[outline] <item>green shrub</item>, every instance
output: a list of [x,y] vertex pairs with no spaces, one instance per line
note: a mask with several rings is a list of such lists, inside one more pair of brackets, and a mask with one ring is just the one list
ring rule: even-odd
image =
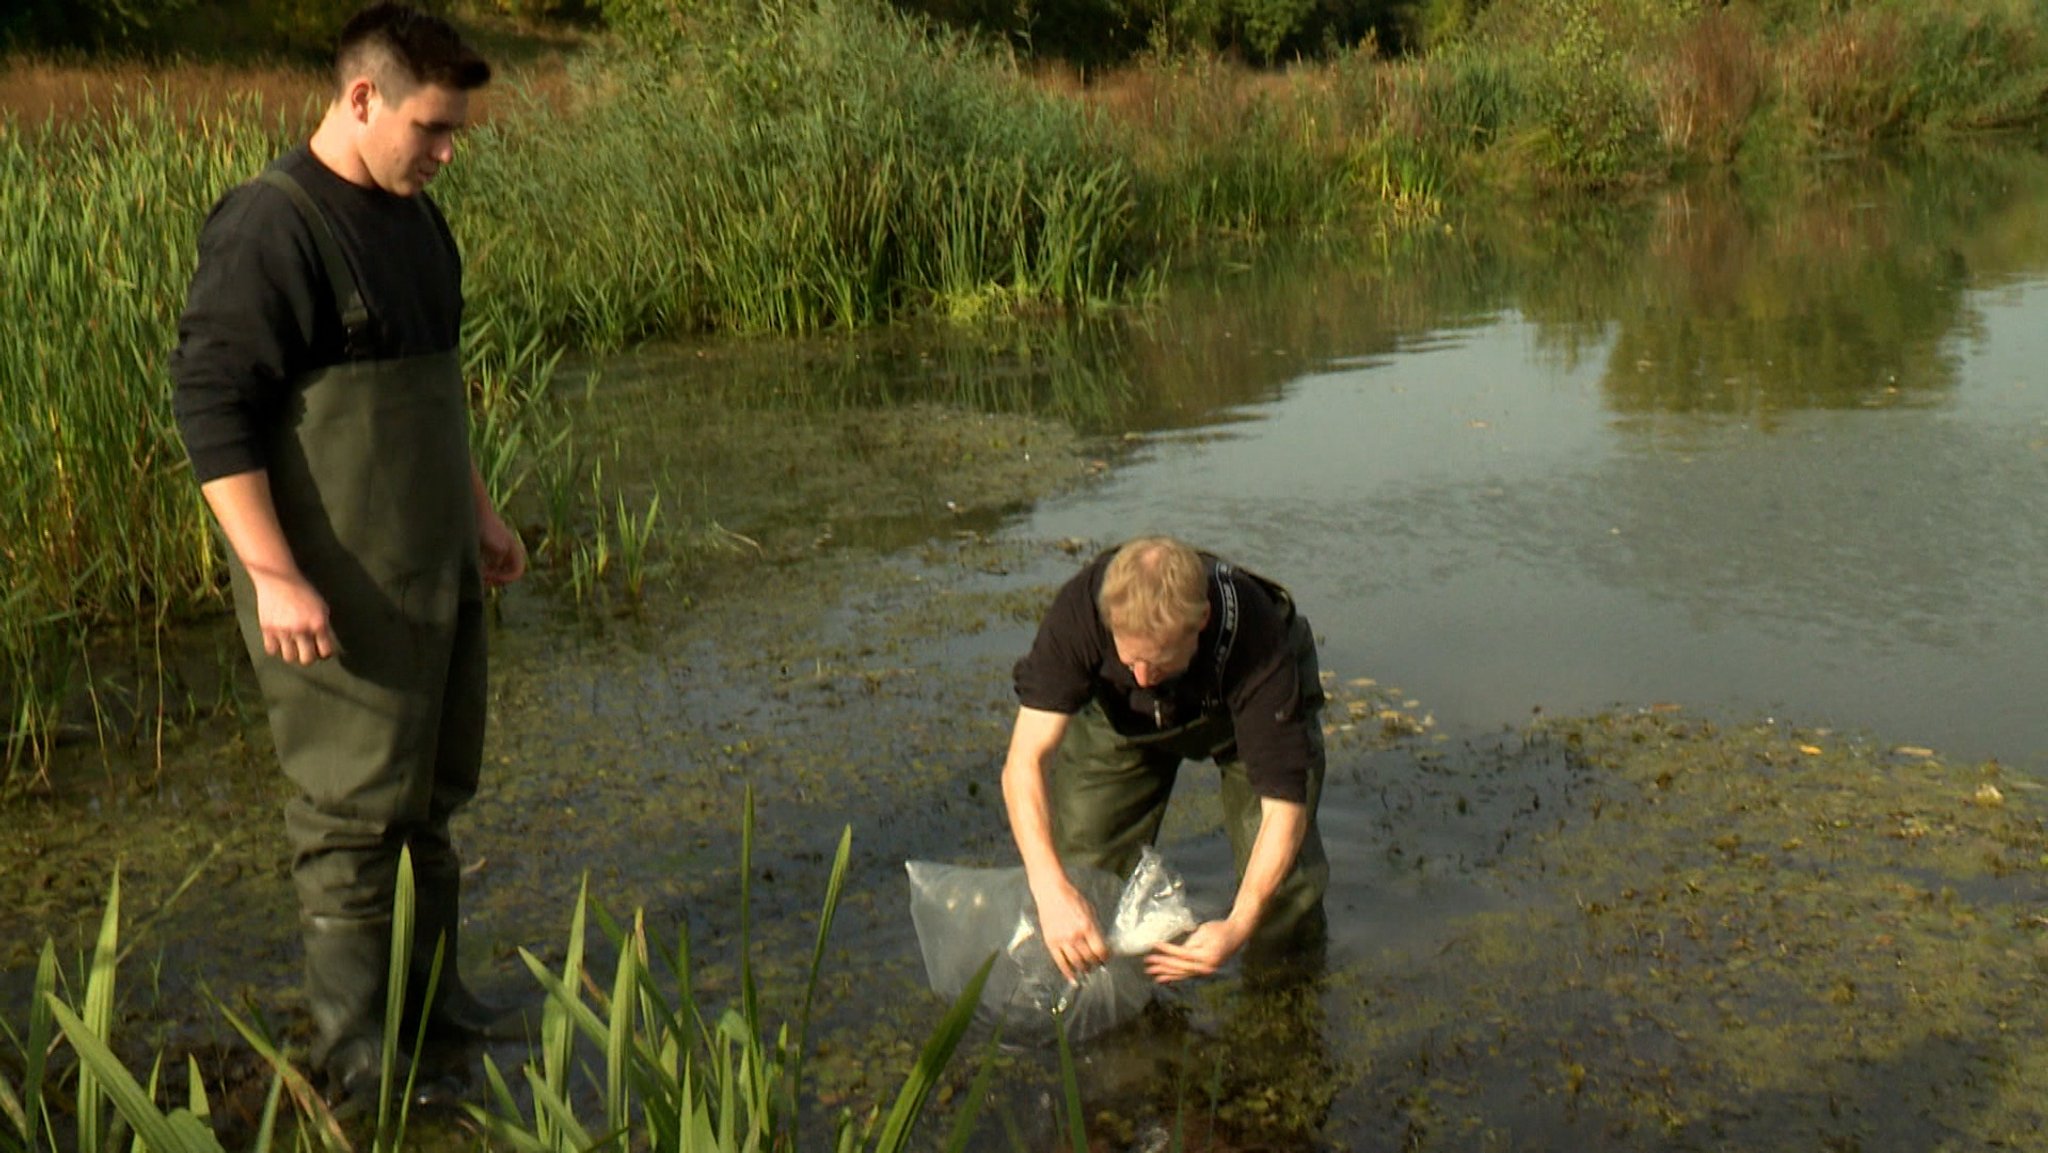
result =
[[192,7],[195,0],[19,0],[9,13],[0,17],[0,48],[19,50],[86,49],[116,48],[128,45],[178,18]]
[[2041,4],[2006,1],[1963,5],[1951,2],[1900,6],[1908,27],[1904,38],[1910,47],[1908,73],[1908,114],[1917,125],[1936,130],[1969,130],[2025,123],[2038,119],[2048,96],[2048,12]]
[[1618,37],[1609,5],[1592,0],[1541,0],[1537,8],[1552,21],[1552,34],[1542,50],[1541,76],[1533,91],[1550,167],[1570,182],[1595,185],[1615,182],[1630,174],[1642,159],[1640,150],[1649,137],[1649,101],[1630,64],[1629,45]]

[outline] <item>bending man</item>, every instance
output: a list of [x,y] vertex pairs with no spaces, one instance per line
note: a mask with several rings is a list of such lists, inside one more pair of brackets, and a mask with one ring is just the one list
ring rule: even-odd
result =
[[1323,700],[1312,633],[1283,588],[1169,537],[1137,538],[1098,558],[1062,587],[1014,675],[1020,706],[1003,773],[1004,799],[1048,948],[1061,971],[1072,979],[1109,959],[1101,925],[1065,873],[1065,866],[1090,865],[1128,876],[1144,846],[1156,840],[1181,761],[1212,759],[1220,770],[1225,821],[1240,882],[1228,915],[1201,925],[1180,943],[1160,945],[1145,964],[1153,978],[1168,982],[1211,973],[1243,950],[1248,972],[1298,973],[1319,968],[1326,931],[1322,900],[1329,869],[1314,819],[1325,768],[1320,716]]

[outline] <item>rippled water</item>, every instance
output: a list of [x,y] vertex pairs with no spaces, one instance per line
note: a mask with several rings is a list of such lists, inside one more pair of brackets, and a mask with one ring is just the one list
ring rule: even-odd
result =
[[[491,776],[469,816],[471,967],[511,985],[510,948],[550,942],[579,875],[669,930],[686,923],[721,957],[738,920],[735,830],[743,788],[759,789],[763,816],[756,896],[774,963],[801,960],[831,836],[851,822],[858,847],[831,968],[864,976],[829,997],[840,1042],[816,1081],[850,1093],[898,1066],[870,1059],[930,1017],[900,888],[902,859],[1011,861],[996,781],[1009,702],[1003,671],[1028,642],[1035,599],[1079,563],[1058,541],[1176,531],[1289,583],[1319,628],[1326,669],[1399,687],[1443,736],[1476,738],[1436,761],[1426,740],[1391,755],[1338,741],[1322,818],[1331,849],[1338,970],[1310,1028],[1355,1066],[1343,1073],[1284,1029],[1275,1046],[1317,1058],[1272,1080],[1346,1086],[1326,1129],[1357,1147],[1392,1147],[1404,1119],[1383,1097],[1439,1060],[1434,1027],[1392,1037],[1366,988],[1406,1003],[1462,1004],[1438,952],[1496,912],[1580,896],[1507,887],[1500,864],[1577,803],[1564,758],[1486,738],[1532,715],[1666,704],[1732,721],[1765,715],[2042,771],[2048,746],[2032,705],[2048,661],[2048,521],[2035,509],[2048,459],[2048,160],[2031,148],[1806,173],[1769,187],[1695,186],[1631,206],[1451,225],[1379,252],[1179,278],[1153,308],[1068,324],[650,350],[606,364],[578,425],[626,509],[660,494],[663,523],[767,558],[722,594],[685,571],[680,605],[595,630],[531,586],[501,604]],[[293,956],[274,825],[266,753],[230,744],[239,783],[192,819],[233,824],[244,840],[168,927],[171,1001],[185,996],[186,933],[213,964],[260,954],[264,973],[237,975],[274,1000]],[[1516,1017],[1510,1057],[1474,1076],[1493,1096],[1462,1107],[1556,1148],[1587,1136],[1530,1089],[1558,1035],[1603,1032],[1608,992],[1597,989]],[[39,896],[38,922],[97,902],[105,870],[70,863],[139,815],[84,821],[66,799],[22,831],[17,877]],[[1031,462],[1070,455],[1039,423],[978,419],[974,408],[1057,414],[1097,437],[1111,463],[1078,487]],[[1168,844],[1201,900],[1225,901],[1232,882],[1220,835],[1196,828]],[[127,875],[136,895],[160,900],[191,862],[159,849]],[[1583,960],[1570,924],[1529,965],[1540,987]],[[154,806],[221,757],[195,745]],[[1961,1075],[1898,1066],[1941,1097]],[[1852,1101],[1886,1102],[1893,1086],[1869,1076]]]
[[1444,239],[1389,280],[1332,270],[1219,282],[1206,298],[1180,300],[1139,387],[1140,457],[1097,488],[1037,507],[1020,533],[1111,540],[1139,530],[1170,529],[1292,584],[1324,637],[1326,665],[1402,685],[1452,734],[1515,725],[1532,715],[1671,702],[1721,718],[1775,716],[2037,770],[2048,764],[2038,687],[2048,679],[2048,521],[2038,505],[2048,471],[2048,164],[2023,151],[1945,164],[1914,161],[1838,173],[1778,196],[1695,188],[1636,211],[1556,225],[1510,241]]

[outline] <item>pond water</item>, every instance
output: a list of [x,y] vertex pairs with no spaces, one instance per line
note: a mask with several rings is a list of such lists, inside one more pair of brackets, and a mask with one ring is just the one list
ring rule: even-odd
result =
[[[1440,1068],[1466,1063],[1464,1119],[1497,1147],[1565,1147],[1604,1129],[1621,1147],[1693,1147],[1646,1122],[1756,1138],[1846,1107],[1845,1140],[1912,1123],[1876,1077],[1846,1071],[1753,1093],[1812,1041],[1807,992],[1785,984],[1723,1001],[1792,1023],[1737,1055],[1697,1053],[1717,1025],[1679,1027],[1614,987],[1569,994],[1596,949],[1550,911],[1605,908],[1675,868],[1685,829],[1723,819],[1709,799],[1664,827],[1645,820],[1577,849],[1612,870],[1561,889],[1524,847],[1607,803],[1579,801],[1575,765],[1514,735],[1533,718],[1617,710],[1800,726],[1797,749],[1824,753],[1832,731],[1961,763],[1994,760],[2037,786],[2048,748],[2033,705],[2048,662],[2048,524],[2032,506],[2048,475],[2048,160],[2033,148],[1842,165],[1757,185],[1695,184],[1634,203],[1506,221],[1468,220],[1349,259],[1281,260],[1182,276],[1142,312],[1055,328],[897,333],[731,359],[708,374],[655,350],[609,367],[623,419],[610,433],[660,456],[678,378],[741,407],[775,395],[851,405],[916,398],[1057,416],[1112,442],[1096,479],[990,508],[933,461],[927,488],[861,511],[844,474],[781,527],[821,546],[876,550],[881,578],[793,636],[868,671],[875,706],[846,718],[926,735],[857,742],[862,790],[844,813],[877,854],[881,902],[848,923],[856,955],[915,959],[889,873],[903,856],[982,862],[1012,859],[991,789],[1008,702],[1001,673],[1028,640],[1034,608],[1086,551],[1141,531],[1173,531],[1289,583],[1319,629],[1325,668],[1354,692],[1367,679],[1423,733],[1401,747],[1337,744],[1322,818],[1333,861],[1337,978],[1308,1018],[1266,1036],[1276,1068],[1235,1087],[1235,1100],[1268,1100],[1280,1133],[1304,1122],[1353,1147],[1421,1147],[1411,1110]],[[1850,892],[1793,885],[1772,898],[1805,917],[1780,950],[1838,950],[1823,911],[1896,883],[1873,830]],[[1200,900],[1228,900],[1228,852],[1202,818],[1200,773],[1183,780],[1195,818],[1169,828],[1165,846]],[[1921,806],[1878,757],[1817,775],[1872,814]],[[1578,1090],[1532,1092],[1569,1043],[1615,1095],[1581,1122]],[[1916,1034],[1898,1043],[1928,1048],[1912,1093],[1949,1095],[1979,1057]],[[1723,924],[1756,898],[1715,855],[1684,892],[1723,904]],[[773,529],[711,468],[694,515]],[[859,640],[864,622],[938,611],[937,632],[875,648]],[[1496,1014],[1497,1040],[1430,1018],[1430,1005]],[[1770,765],[1777,752],[1706,746],[1705,764]],[[1105,1056],[1090,1076],[1154,1087],[1162,1078]],[[1506,952],[1453,977],[1439,958],[1474,948]],[[1785,804],[1745,771],[1742,812]],[[993,551],[963,556],[909,544],[972,538]],[[1950,1130],[1994,1131],[2010,1117],[1989,1107]],[[794,751],[817,741],[800,716],[777,738]],[[1208,1027],[1235,1038],[1249,1019],[1226,1008]],[[1681,1054],[1632,1081],[1644,1050]],[[1768,834],[1739,824],[1714,851]],[[963,701],[973,722],[934,739]],[[1843,980],[1879,983],[1863,957]]]
[[2022,152],[1824,172],[1813,185],[1763,192],[1691,187],[1632,211],[1539,227],[1515,240],[1438,237],[1385,278],[1334,271],[1220,279],[1162,324],[1169,380],[1140,382],[1138,455],[1101,486],[1036,506],[1017,533],[1110,540],[1144,529],[1180,533],[1291,584],[1320,630],[1328,663],[1400,684],[1451,735],[1519,725],[1532,716],[1671,702],[1726,719],[1781,716],[2036,771],[2048,766],[2039,688],[2048,673],[2048,521],[2037,507],[2048,467],[2048,173],[2038,155]]
[[[465,964],[488,994],[524,988],[517,947],[554,958],[579,877],[614,909],[644,908],[658,937],[690,927],[712,999],[734,993],[740,798],[759,795],[753,930],[770,989],[795,989],[838,833],[850,824],[856,847],[820,997],[826,1044],[810,1074],[825,1109],[881,1099],[934,1019],[904,901],[903,860],[1011,863],[996,777],[1012,704],[1006,677],[1051,589],[1092,549],[1144,530],[1179,533],[1289,584],[1316,625],[1339,699],[1322,823],[1332,850],[1333,977],[1277,1014],[1217,982],[1185,1003],[1186,1027],[1088,1057],[1090,1094],[1122,1111],[1101,1148],[1150,1148],[1178,1098],[1220,1084],[1218,1124],[1250,1148],[1768,1148],[1793,1131],[1845,1148],[1926,1148],[2048,1125],[2048,1059],[2004,1042],[2048,1031],[2048,947],[2038,935],[2048,853],[2033,806],[2048,748],[2032,704],[2048,664],[2048,522],[2034,508],[2048,465],[2048,157],[2016,146],[1681,188],[1628,205],[1469,221],[1354,254],[1180,274],[1148,308],[1076,321],[647,349],[605,362],[576,416],[581,454],[569,478],[627,516],[660,499],[659,591],[639,613],[591,612],[531,581],[498,602],[488,779],[457,828],[469,859]],[[40,937],[81,953],[116,853],[133,909],[155,909],[202,862],[207,879],[149,927],[150,999],[134,1013],[211,1022],[207,987],[288,1006],[295,956],[273,772],[258,717],[180,732],[154,789],[138,791],[89,752],[0,839],[1,1004],[20,1005]],[[1199,902],[1227,902],[1230,866],[1198,771],[1165,841]],[[1669,763],[1569,755],[1528,721],[1611,709],[1651,714],[1583,748],[1667,749]],[[1041,1148],[1047,1055],[1018,1055],[1012,1120]],[[1940,757],[1846,754],[1827,728]],[[2010,807],[1970,804],[1993,758]],[[1694,717],[1724,721],[1727,740],[1702,742]]]

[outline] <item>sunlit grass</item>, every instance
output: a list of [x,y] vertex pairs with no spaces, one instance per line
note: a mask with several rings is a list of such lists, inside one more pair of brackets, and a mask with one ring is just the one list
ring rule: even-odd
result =
[[[478,463],[497,500],[511,502],[540,473],[551,529],[579,535],[552,549],[580,600],[620,581],[627,600],[640,596],[659,552],[656,509],[624,503],[593,476],[579,516],[562,507],[562,493],[579,483],[562,423],[546,391],[559,353],[705,329],[797,331],[871,324],[914,313],[1109,300],[1123,290],[1129,191],[1114,162],[1091,144],[1078,111],[1040,99],[957,45],[929,44],[906,24],[862,8],[775,27],[740,27],[696,57],[688,84],[624,62],[586,78],[570,112],[543,100],[477,128],[438,191],[462,236],[470,270],[466,332]],[[147,634],[221,595],[220,556],[169,416],[166,357],[192,268],[197,227],[215,198],[293,143],[304,123],[247,99],[199,115],[153,91],[105,115],[0,127],[0,211],[29,241],[8,247],[0,287],[0,430],[0,545],[13,580],[0,606],[0,666],[9,770],[46,764],[66,703],[78,695],[84,638],[127,623]]]
[[0,380],[0,477],[0,533],[10,585],[0,621],[0,666],[13,674],[0,694],[9,715],[9,757],[34,761],[47,752],[86,628],[129,621],[146,630],[211,592],[218,578],[208,525],[171,426],[163,365],[190,270],[196,223],[219,190],[262,163],[284,137],[282,127],[247,104],[236,115],[194,123],[159,102],[149,100],[109,118],[47,131],[0,133],[0,216],[22,225],[26,243],[9,244],[0,258]]
[[[538,509],[537,569],[585,603],[631,602],[705,527],[598,480],[550,387],[560,354],[685,333],[844,330],[927,314],[977,323],[1037,311],[1070,313],[1144,297],[1175,260],[1230,244],[1396,232],[1436,223],[1489,188],[1641,184],[1687,166],[1744,163],[1918,132],[1957,132],[2038,118],[2048,86],[2048,15],[2018,0],[1886,1],[1779,20],[1637,0],[1501,0],[1420,60],[1384,61],[1363,50],[1276,74],[1199,58],[1156,59],[1104,79],[1022,72],[1010,58],[854,0],[815,0],[698,22],[693,38],[665,57],[594,51],[577,66],[503,84],[437,189],[464,246],[475,454],[496,499]],[[192,65],[153,79],[114,69],[99,89],[64,71],[22,64],[0,96],[47,112],[0,121],[0,214],[17,238],[0,259],[0,560],[12,578],[0,595],[0,777],[15,789],[45,766],[69,708],[92,700],[86,642],[129,633],[145,655],[167,624],[222,597],[220,554],[171,425],[165,368],[206,208],[301,136],[317,94],[284,95],[293,72],[259,69],[245,85]],[[964,373],[959,402],[1002,405],[1013,382]],[[1115,380],[1080,380],[1062,411],[1100,412]]]

